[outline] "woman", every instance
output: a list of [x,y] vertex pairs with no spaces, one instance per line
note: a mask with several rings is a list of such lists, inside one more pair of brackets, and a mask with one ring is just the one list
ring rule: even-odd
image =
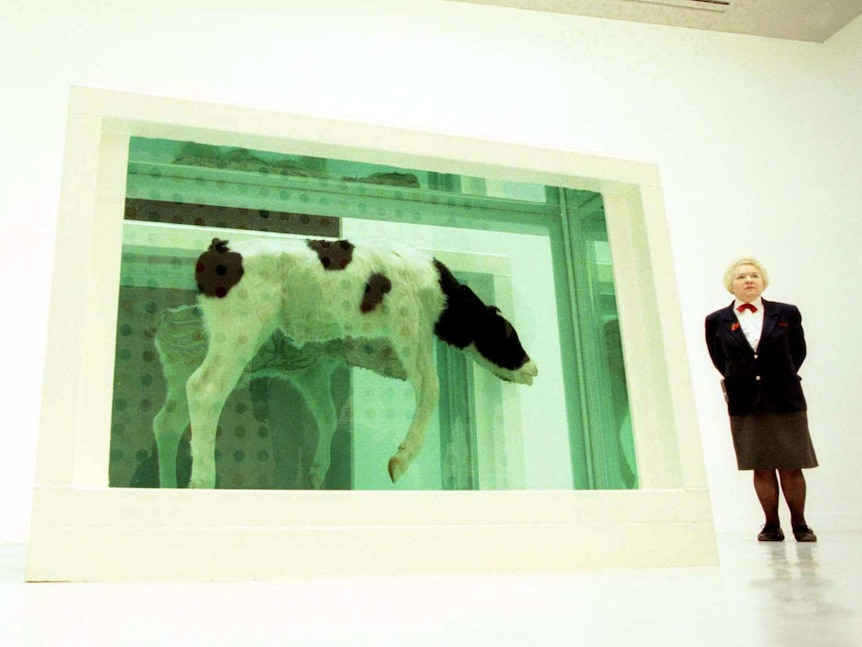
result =
[[818,466],[808,429],[806,407],[798,371],[806,355],[806,348],[799,309],[792,305],[764,300],[761,295],[770,282],[765,268],[754,258],[741,258],[729,266],[724,277],[724,286],[734,297],[733,303],[706,316],[706,342],[712,362],[721,374],[739,470],[753,470],[754,488],[765,515],[765,524],[758,536],[759,541],[782,541],[784,537],[779,520],[779,484],[790,511],[793,534],[798,542],[812,542],[818,540],[805,519],[806,484],[802,469]]

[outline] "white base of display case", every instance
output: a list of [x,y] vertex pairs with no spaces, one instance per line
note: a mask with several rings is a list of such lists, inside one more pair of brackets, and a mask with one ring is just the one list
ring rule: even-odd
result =
[[[39,488],[35,494],[39,517],[52,522],[32,528],[27,578],[31,581],[84,581],[270,579],[299,576],[376,574],[542,571],[591,568],[693,566],[718,564],[708,496],[705,491],[499,492],[311,492],[154,490]],[[120,515],[129,522],[117,526]]]

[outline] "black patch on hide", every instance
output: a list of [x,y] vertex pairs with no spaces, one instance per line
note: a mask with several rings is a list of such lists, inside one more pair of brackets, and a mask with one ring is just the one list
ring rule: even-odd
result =
[[352,260],[352,254],[355,246],[347,240],[327,241],[329,240],[309,240],[307,243],[310,248],[317,253],[322,266],[327,270],[342,270],[346,268]]
[[240,281],[244,273],[241,254],[231,251],[228,247],[228,241],[214,238],[208,250],[201,255],[196,262],[195,277],[199,293],[209,297],[223,298],[229,293],[230,289]]
[[392,284],[389,278],[380,273],[373,273],[366,284],[364,293],[360,308],[362,313],[368,313],[374,310],[378,305],[382,304],[385,295],[391,291]]

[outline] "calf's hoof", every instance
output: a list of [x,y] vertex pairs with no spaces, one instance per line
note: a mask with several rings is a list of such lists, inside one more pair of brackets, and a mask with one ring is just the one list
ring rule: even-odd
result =
[[304,489],[312,489],[317,490],[321,489],[325,476],[313,470],[308,474],[304,480]]
[[397,482],[407,469],[409,463],[401,457],[397,455],[390,458],[388,465],[388,469],[390,477],[393,483]]
[[191,478],[188,484],[187,489],[215,489],[215,479],[199,478]]

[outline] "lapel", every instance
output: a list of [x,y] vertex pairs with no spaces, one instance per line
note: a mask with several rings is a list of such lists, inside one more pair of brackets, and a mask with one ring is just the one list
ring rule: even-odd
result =
[[740,346],[751,351],[751,347],[747,340],[736,315],[733,308],[734,302],[731,302],[731,304],[722,310],[722,320],[724,329],[729,336]]
[[773,333],[777,325],[778,321],[779,308],[775,303],[762,299],[762,301],[764,308],[764,317],[763,326],[761,334],[761,344]]

